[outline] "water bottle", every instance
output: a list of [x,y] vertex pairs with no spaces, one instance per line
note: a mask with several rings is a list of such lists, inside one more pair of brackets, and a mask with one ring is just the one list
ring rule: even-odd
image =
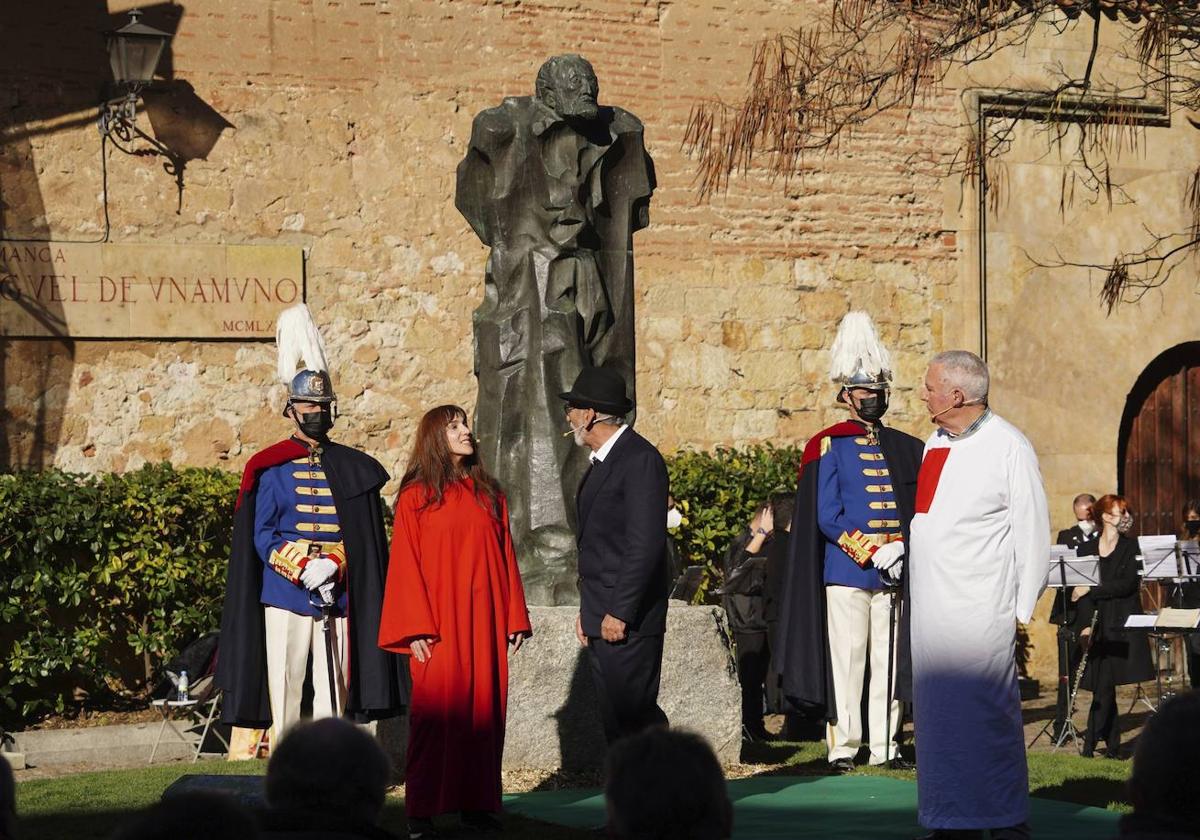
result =
[[189,700],[188,692],[189,690],[189,683],[187,671],[185,669],[180,672],[178,683],[178,694],[177,699],[181,702],[185,702]]

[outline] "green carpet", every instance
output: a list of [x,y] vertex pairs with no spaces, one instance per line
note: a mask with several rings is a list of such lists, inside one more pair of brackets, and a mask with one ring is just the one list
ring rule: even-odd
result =
[[[912,782],[872,776],[818,777],[773,776],[730,781],[727,786],[735,808],[735,840],[782,840],[786,838],[823,838],[827,840],[870,838],[912,838],[925,834],[916,821],[916,785]],[[505,797],[505,808],[525,816],[550,823],[580,828],[594,827],[604,822],[603,796],[596,790],[560,790],[511,795]],[[1115,835],[1118,814],[1094,807],[1034,798],[1031,821],[1035,837],[1069,840],[1101,840]]]

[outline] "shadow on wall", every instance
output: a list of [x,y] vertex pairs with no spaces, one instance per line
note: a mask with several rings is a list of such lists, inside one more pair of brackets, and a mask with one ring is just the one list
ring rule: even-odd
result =
[[[586,649],[580,648],[573,668],[566,701],[554,714],[560,747],[561,771],[568,774],[595,771],[602,768],[607,747],[599,712],[599,706],[590,672],[591,666]],[[559,787],[552,776],[539,789]]]
[[[17,3],[0,19],[6,35],[6,60],[0,68],[0,239],[9,240],[0,252],[0,278],[21,273],[39,275],[48,260],[37,259],[38,246],[53,238],[66,241],[49,223],[41,173],[48,167],[38,160],[38,137],[82,129],[96,122],[100,102],[112,89],[112,76],[103,33],[123,26],[129,19],[127,11],[109,13],[107,0],[59,0],[53,3]],[[52,464],[64,431],[64,408],[75,366],[77,343],[67,338],[63,303],[40,293],[34,301],[0,294],[0,419],[5,431],[0,437],[0,469],[41,468]],[[164,80],[144,91],[141,124],[147,123],[165,159],[164,168],[175,177],[182,198],[182,173],[189,161],[206,158],[229,122],[199,98],[188,82],[174,79],[173,58],[169,44],[157,67]],[[163,1],[142,6],[144,24],[175,34],[184,13],[184,6]],[[42,325],[44,336],[12,335],[6,330],[2,307],[20,306]],[[83,241],[108,241],[107,206],[90,217],[69,209],[59,227],[90,227],[96,235]],[[77,162],[80,171],[97,173],[93,158]],[[54,168],[56,176],[71,171],[71,161],[59,160]],[[111,157],[113,150],[95,138],[97,151]],[[107,190],[101,175],[96,177],[95,195]],[[133,148],[147,149],[147,141],[134,139]]]

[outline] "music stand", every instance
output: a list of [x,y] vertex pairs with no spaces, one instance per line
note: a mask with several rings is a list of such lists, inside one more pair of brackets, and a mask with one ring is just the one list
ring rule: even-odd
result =
[[[1176,582],[1174,595],[1177,607],[1186,608],[1184,586],[1188,584],[1196,585],[1200,583],[1200,543],[1196,540],[1182,540],[1176,542],[1176,552],[1179,565],[1180,577]],[[1182,658],[1184,664],[1183,675],[1183,685],[1191,684],[1190,659],[1186,649]]]
[[[1144,581],[1156,581],[1162,586],[1170,586],[1168,602],[1177,607],[1183,607],[1183,585],[1200,580],[1200,549],[1195,541],[1179,541],[1172,535],[1147,535],[1138,537],[1139,549],[1143,561],[1142,576]],[[1144,628],[1148,639],[1154,647],[1155,681],[1159,704],[1161,704],[1164,694],[1162,675],[1162,653],[1171,646],[1173,640],[1182,639],[1186,645],[1186,633],[1176,628]],[[1141,701],[1154,712],[1158,710],[1147,698],[1140,683],[1131,708]],[[1175,678],[1174,672],[1167,679],[1169,693],[1175,693],[1171,684]],[[1181,659],[1185,664],[1185,678],[1187,657],[1185,652]],[[1166,605],[1158,604],[1159,609]]]
[[[1070,649],[1075,640],[1073,632],[1067,624],[1067,608],[1069,604],[1069,587],[1096,585],[1099,581],[1098,564],[1099,558],[1095,556],[1078,557],[1075,549],[1068,546],[1056,545],[1051,547],[1049,558],[1050,570],[1047,586],[1057,589],[1063,623],[1058,628],[1058,639],[1060,648],[1058,685],[1067,687],[1068,698],[1071,694]],[[1054,742],[1054,752],[1069,740],[1077,750],[1081,749],[1080,737],[1072,718],[1073,709],[1068,705],[1061,730]],[[1029,744],[1031,748],[1044,734],[1053,737],[1052,729],[1055,720],[1052,716]]]

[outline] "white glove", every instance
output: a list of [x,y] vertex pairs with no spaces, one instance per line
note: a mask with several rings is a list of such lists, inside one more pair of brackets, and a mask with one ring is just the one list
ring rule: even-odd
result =
[[[882,573],[886,573],[894,566],[901,563],[901,558],[905,552],[905,545],[903,541],[893,541],[880,546],[871,557],[872,564]],[[899,572],[898,568],[895,574],[890,576],[898,580]]]
[[337,564],[327,556],[322,555],[310,560],[302,571],[300,578],[302,585],[309,590],[314,590],[331,579],[337,572]]
[[899,583],[902,575],[903,567],[903,560],[897,559],[892,566],[886,570],[882,570],[880,573],[885,582],[892,583]]
[[323,604],[328,606],[334,604],[334,593],[335,583],[332,581],[328,581],[320,585],[317,589]]

